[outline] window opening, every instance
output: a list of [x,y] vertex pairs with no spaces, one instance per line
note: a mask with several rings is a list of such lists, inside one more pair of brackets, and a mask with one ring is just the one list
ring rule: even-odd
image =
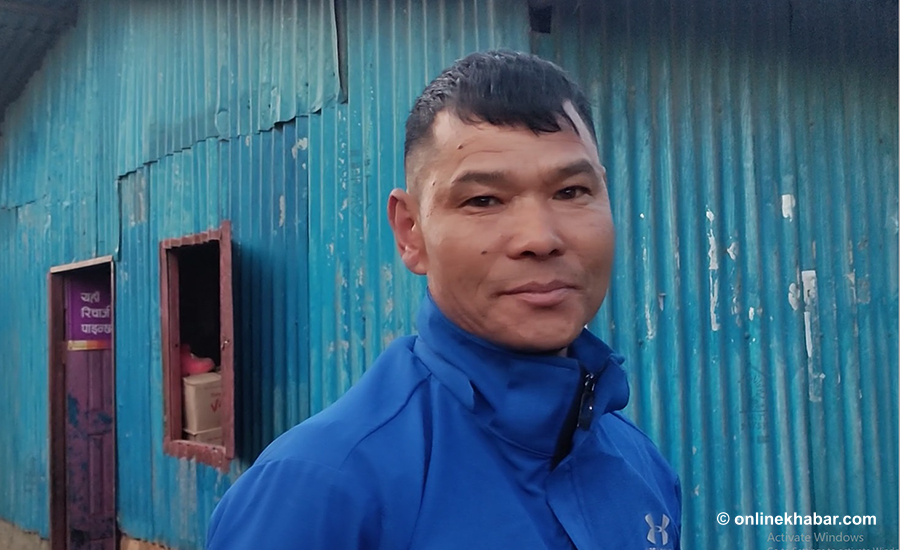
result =
[[161,305],[166,412],[164,449],[169,455],[199,460],[224,470],[234,455],[233,412],[233,374],[231,270],[231,243],[229,222],[224,222],[221,228],[198,235],[163,241],[160,245],[161,275]]

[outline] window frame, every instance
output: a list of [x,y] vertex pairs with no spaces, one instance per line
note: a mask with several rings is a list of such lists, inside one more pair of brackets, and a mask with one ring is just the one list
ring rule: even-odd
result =
[[[164,453],[179,458],[192,459],[226,472],[235,456],[234,419],[234,339],[232,279],[232,252],[231,223],[226,219],[218,228],[187,236],[162,240],[159,245],[160,287],[160,304],[164,406]],[[219,342],[221,351],[220,370],[222,377],[222,421],[223,445],[215,445],[183,439],[183,403],[180,355],[179,267],[176,249],[209,243],[218,241],[219,255],[219,315],[220,319]]]

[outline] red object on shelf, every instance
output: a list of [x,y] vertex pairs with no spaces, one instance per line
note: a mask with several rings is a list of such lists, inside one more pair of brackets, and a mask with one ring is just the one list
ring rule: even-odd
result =
[[214,361],[209,358],[201,358],[196,356],[191,353],[189,344],[182,344],[180,353],[181,371],[182,376],[189,376],[211,372],[215,367]]

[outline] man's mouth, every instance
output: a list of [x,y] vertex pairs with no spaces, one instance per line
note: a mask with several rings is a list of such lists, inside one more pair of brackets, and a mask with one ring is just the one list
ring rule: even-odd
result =
[[559,305],[569,297],[576,289],[575,285],[563,281],[556,280],[545,283],[537,282],[530,282],[513,288],[503,293],[503,294],[525,302],[535,307],[553,307]]

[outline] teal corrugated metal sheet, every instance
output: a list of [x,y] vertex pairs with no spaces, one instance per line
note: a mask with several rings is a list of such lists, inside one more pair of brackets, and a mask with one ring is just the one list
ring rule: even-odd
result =
[[332,2],[326,0],[271,2],[249,2],[237,0],[205,0],[170,4],[162,8],[158,2],[113,3],[105,7],[117,23],[116,28],[103,27],[113,46],[127,62],[121,64],[121,79],[111,82],[119,120],[130,120],[131,124],[121,125],[118,143],[123,144],[116,159],[117,173],[125,173],[145,163],[209,137],[227,138],[271,129],[275,123],[289,120],[300,114],[317,111],[339,94],[335,21]]
[[[534,37],[534,50],[572,70],[589,90],[596,108],[601,155],[609,171],[611,199],[618,230],[616,266],[610,296],[593,326],[629,359],[634,392],[629,411],[681,472],[685,498],[685,548],[768,548],[767,533],[864,535],[866,545],[896,546],[898,533],[897,302],[897,6],[886,3],[699,2],[680,6],[611,1],[588,7],[555,9],[552,35]],[[877,514],[877,527],[721,527],[715,521],[719,511],[733,515],[761,513]]]
[[233,224],[235,282],[236,386],[239,390],[236,424],[237,440],[244,468],[276,436],[308,416],[309,290],[307,280],[308,123],[304,116],[265,133],[220,143],[220,161],[227,186],[224,211]]
[[[78,25],[61,39],[6,117],[0,147],[0,225],[4,248],[0,284],[17,292],[4,296],[14,314],[0,321],[3,348],[0,414],[10,428],[1,432],[0,517],[47,537],[46,273],[50,266],[113,253],[118,261],[117,398],[120,527],[130,536],[163,542],[182,549],[201,547],[207,518],[222,491],[274,436],[308,415],[306,246],[307,176],[294,168],[307,163],[296,130],[307,131],[304,115],[336,101],[338,90],[335,16],[331,2],[284,1],[276,4],[228,1],[177,4],[82,2]],[[236,283],[240,297],[254,293],[252,301],[236,302],[239,368],[238,441],[241,456],[229,478],[203,466],[163,456],[157,241],[217,226],[223,218],[234,220]],[[174,32],[176,40],[157,40]]]
[[387,197],[392,188],[405,186],[402,161],[405,120],[415,98],[441,69],[472,50],[496,47],[528,49],[528,8],[517,0],[394,3],[356,0],[344,4],[348,38],[348,101],[310,118],[310,249],[309,265],[310,297],[321,308],[310,328],[310,364],[331,367],[311,369],[311,410],[319,411],[340,396],[394,337],[414,331],[412,320],[424,292],[424,280],[411,275],[399,261],[386,218]]
[[35,341],[35,335],[46,334],[45,275],[31,259],[41,257],[49,246],[43,234],[45,219],[41,212],[43,205],[32,203],[13,209],[0,209],[0,271],[2,278],[3,314],[0,318],[0,372],[4,376],[0,388],[0,416],[4,421],[4,428],[0,432],[0,462],[3,466],[0,476],[0,516],[17,525],[34,525],[36,518],[45,517],[48,491],[46,468],[47,463],[46,426],[48,422],[46,368],[32,369],[26,368],[46,356],[46,338]]
[[3,119],[3,112],[10,103],[18,97],[33,72],[41,65],[42,59],[60,34],[73,23],[78,9],[70,0],[33,0],[28,3],[35,13],[24,10],[18,5],[0,5],[0,51],[4,52],[0,59],[0,74],[4,75],[0,88],[0,123]]
[[[468,51],[499,46],[537,50],[578,74],[595,102],[600,149],[609,171],[618,235],[614,288],[593,326],[627,356],[634,389],[629,413],[652,435],[683,477],[686,544],[693,548],[766,548],[764,528],[717,526],[715,513],[878,514],[878,528],[853,527],[871,546],[896,544],[897,480],[897,97],[896,6],[876,2],[834,3],[687,3],[680,7],[613,0],[575,12],[568,2],[555,4],[552,35],[529,34],[527,5],[519,0],[417,2],[338,1],[346,80],[339,86],[336,24],[330,1],[264,3],[212,0],[182,4],[85,1],[77,27],[62,38],[6,117],[0,151],[0,285],[14,289],[0,321],[0,418],[15,419],[0,435],[0,517],[47,536],[46,271],[53,264],[117,253],[117,377],[119,520],[124,533],[183,549],[201,547],[207,517],[219,496],[273,437],[341,396],[393,337],[409,332],[425,286],[398,262],[384,211],[389,190],[402,184],[403,122],[415,96],[440,69]],[[224,219],[233,220],[238,458],[229,474],[163,455],[157,247],[159,240],[215,227]]]
[[[21,99],[6,114],[0,145],[0,208],[6,249],[0,259],[0,282],[8,308],[0,323],[2,346],[0,369],[2,373],[0,415],[6,425],[0,432],[0,466],[0,516],[26,529],[48,536],[48,497],[47,290],[46,276],[50,266],[112,253],[116,238],[117,214],[113,195],[98,193],[99,189],[116,179],[104,161],[105,145],[98,121],[101,117],[100,101],[93,96],[98,45],[82,42],[76,48],[67,34],[48,57],[60,59],[66,53],[64,62],[45,60],[44,68],[33,76]],[[77,113],[82,125],[73,124],[69,113]]]
[[[121,199],[122,245],[117,268],[117,422],[119,523],[123,532],[142,538],[163,541],[177,548],[196,546],[198,541],[197,516],[211,512],[204,487],[214,487],[219,476],[209,468],[164,456],[162,452],[163,428],[162,373],[160,358],[159,275],[158,243],[161,239],[199,232],[218,225],[220,212],[217,140],[206,140],[189,149],[166,157],[121,179],[119,185]],[[178,503],[177,512],[171,503]]]
[[[106,2],[95,0],[81,3],[76,28],[64,34],[29,83],[23,98],[7,110],[2,139],[10,141],[9,128],[15,128],[15,143],[0,150],[0,170],[7,172],[4,182],[14,175],[28,174],[31,185],[0,186],[0,205],[15,206],[47,194],[67,178],[99,180],[102,185],[111,185],[115,177],[210,137],[227,138],[271,129],[275,124],[319,109],[338,98],[337,47],[334,11],[331,0],[287,0],[279,3],[212,0],[177,3],[141,2]],[[53,157],[53,163],[38,160]],[[21,154],[31,150],[42,154]]]
[[[119,485],[120,524],[123,531],[135,537],[163,542],[177,549],[201,548],[207,520],[219,494],[275,436],[308,416],[308,319],[305,263],[307,235],[306,119],[302,117],[271,130],[226,141],[209,139],[121,178],[123,245],[118,267],[118,304],[117,308],[118,364],[119,480],[141,480]],[[235,462],[230,476],[217,474],[213,469],[162,454],[163,423],[158,280],[158,242],[163,239],[195,233],[217,226],[222,218],[232,220],[235,303],[236,383],[236,433],[240,459]]]

